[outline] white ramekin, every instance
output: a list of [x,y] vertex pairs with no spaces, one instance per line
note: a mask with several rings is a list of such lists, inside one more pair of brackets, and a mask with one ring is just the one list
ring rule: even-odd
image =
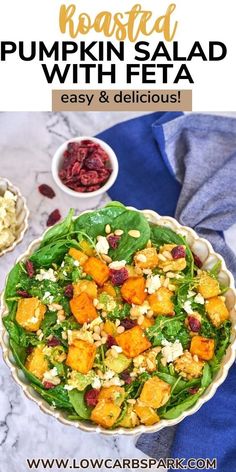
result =
[[[52,163],[51,168],[53,177],[55,182],[60,189],[69,195],[81,199],[88,199],[92,197],[96,197],[103,194],[109,190],[112,186],[117,178],[119,167],[117,158],[115,153],[111,147],[106,143],[100,139],[88,136],[82,136],[73,138],[63,143],[57,150],[52,159]],[[95,191],[91,192],[84,193],[75,191],[69,188],[63,184],[59,176],[59,170],[60,170],[63,158],[63,154],[66,150],[69,143],[72,142],[80,142],[84,140],[89,140],[94,142],[98,144],[105,150],[109,157],[112,169],[112,172],[107,182],[99,189]]]
[[[173,426],[180,422],[186,417],[191,415],[198,411],[201,406],[213,397],[218,387],[222,384],[226,377],[229,369],[235,360],[236,346],[236,292],[233,275],[228,270],[223,259],[219,254],[215,253],[210,243],[205,239],[199,237],[196,232],[189,228],[181,226],[174,218],[161,216],[155,212],[150,210],[143,210],[142,213],[147,217],[148,221],[160,225],[168,226],[179,234],[185,235],[188,243],[195,254],[199,256],[203,263],[203,268],[209,269],[214,266],[217,261],[221,261],[221,269],[219,275],[219,279],[221,283],[230,287],[226,293],[226,304],[229,310],[232,323],[232,331],[231,342],[222,361],[221,367],[214,380],[199,399],[195,405],[186,411],[177,418],[172,420],[166,420],[162,419],[159,423],[151,426],[140,425],[132,429],[127,429],[120,427],[115,430],[107,430],[91,423],[85,423],[81,421],[71,421],[67,419],[65,413],[59,410],[55,410],[35,392],[21,370],[17,366],[10,349],[8,333],[2,323],[2,319],[8,312],[7,308],[4,302],[4,293],[3,291],[1,302],[2,306],[0,316],[0,341],[2,345],[4,358],[11,371],[13,378],[22,388],[27,397],[36,402],[42,411],[56,418],[65,425],[72,425],[84,431],[100,433],[111,436],[117,435],[125,435],[134,436],[143,433],[150,433],[158,431],[168,426]],[[25,253],[18,258],[17,262],[28,258],[39,245],[42,239],[42,237],[32,242]],[[134,208],[128,207],[134,210]]]
[[22,240],[25,233],[28,228],[29,211],[26,205],[26,200],[21,194],[18,188],[13,185],[8,179],[0,177],[0,195],[3,195],[7,189],[13,193],[13,194],[17,196],[16,205],[16,217],[17,221],[16,226],[16,237],[12,244],[6,248],[0,251],[0,257],[9,252],[13,250]]

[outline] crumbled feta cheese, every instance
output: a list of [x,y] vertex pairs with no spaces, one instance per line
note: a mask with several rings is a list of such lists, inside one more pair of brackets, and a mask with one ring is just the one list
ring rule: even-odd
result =
[[191,305],[191,301],[187,300],[188,301],[185,301],[183,305],[183,309],[185,310],[187,314],[192,314],[193,312],[193,310]]
[[191,290],[189,290],[187,294],[187,298],[190,298],[196,295],[196,292],[195,292]]
[[146,301],[142,304],[144,305],[138,305],[132,304],[132,309],[131,307],[130,313],[132,316],[137,317],[140,315],[144,315],[145,314],[150,310],[150,306],[148,302]]
[[35,279],[39,281],[48,280],[53,281],[51,282],[56,282],[57,278],[56,279],[55,271],[51,268],[47,269],[49,270],[41,269],[40,268],[40,273],[36,275]]
[[108,242],[106,238],[107,237],[102,236],[98,236],[97,239],[98,241],[95,247],[97,253],[104,254],[108,255],[109,247],[110,247]]
[[[74,260],[73,263],[74,266],[77,267],[80,265],[78,260]],[[63,273],[64,275],[64,272]]]
[[71,385],[65,384],[64,389],[68,391],[70,391],[75,389],[75,387]]
[[49,304],[53,303],[54,298],[51,294],[50,292],[46,291],[43,296],[43,300],[47,300],[47,301]]
[[165,339],[162,343],[162,346],[164,343],[164,347],[161,349],[163,357],[165,358],[167,363],[168,363],[172,362],[183,354],[183,349],[182,345],[179,340],[177,340],[173,343],[169,342],[166,340]]
[[93,320],[87,327],[89,329],[91,329],[98,325],[101,325],[99,324],[103,323],[103,319],[99,316]]
[[199,304],[204,304],[205,302],[204,298],[203,297],[199,292],[194,299],[195,302]]
[[57,368],[55,367],[50,370],[45,372],[43,376],[43,382],[49,382],[53,384],[54,385],[59,385],[60,383],[60,378],[58,376]]
[[146,287],[149,294],[152,294],[161,287],[161,284],[160,277],[157,273],[157,275],[151,276],[147,278],[146,283]]
[[109,268],[114,270],[118,270],[124,267],[125,267],[126,263],[126,261],[124,260],[120,260],[122,261],[114,261],[109,264]]
[[109,369],[104,373],[104,380],[108,380],[112,379],[115,375],[115,372]]
[[100,389],[101,387],[101,381],[99,377],[97,376],[95,376],[93,381],[91,385],[92,387],[92,388],[96,389]]
[[113,345],[112,348],[114,350],[118,353],[122,353],[123,350],[122,347],[115,345]]

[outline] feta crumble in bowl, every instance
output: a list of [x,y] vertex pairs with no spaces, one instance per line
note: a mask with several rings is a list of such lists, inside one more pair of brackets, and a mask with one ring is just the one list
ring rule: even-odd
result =
[[72,210],[64,221],[45,232],[41,238],[32,243],[10,272],[2,299],[2,323],[0,333],[4,356],[17,383],[21,385],[27,396],[38,404],[43,411],[55,417],[67,425],[73,425],[83,430],[111,435],[118,434],[134,435],[145,432],[153,432],[175,424],[195,412],[214,395],[215,391],[224,380],[235,358],[235,308],[236,294],[234,281],[221,256],[215,253],[210,244],[189,228],[180,226],[173,218],[163,217],[149,210],[140,211],[125,207],[117,202],[112,202],[102,209],[83,213],[74,219]]
[[2,256],[8,252],[12,251],[16,246],[17,244],[21,242],[25,233],[28,228],[28,222],[29,212],[27,208],[25,198],[21,194],[18,188],[15,187],[8,179],[0,177],[0,256]]

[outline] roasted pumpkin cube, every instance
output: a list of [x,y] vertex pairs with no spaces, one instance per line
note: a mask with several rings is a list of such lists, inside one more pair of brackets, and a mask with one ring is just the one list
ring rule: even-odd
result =
[[139,421],[138,417],[136,413],[133,409],[133,405],[129,405],[127,409],[126,413],[122,420],[119,422],[119,426],[126,428],[133,428],[138,425],[139,425]]
[[79,372],[83,374],[88,373],[92,369],[96,353],[96,346],[93,344],[84,340],[79,339],[75,339],[69,347],[68,353],[66,361],[66,365]]
[[145,405],[138,401],[135,405],[134,408],[134,410],[137,414],[140,420],[140,422],[146,425],[152,425],[157,423],[161,420],[160,419],[155,410],[149,406]]
[[148,318],[145,316],[144,315],[144,319],[141,324],[140,327],[145,330],[146,329],[154,325],[155,322],[153,318]]
[[89,257],[89,258],[86,262],[83,268],[86,274],[90,275],[95,281],[99,286],[103,286],[106,281],[108,280],[109,276],[109,269],[107,265],[99,259],[95,257]]
[[101,289],[101,293],[105,292],[106,293],[112,297],[115,298],[117,297],[117,295],[116,291],[114,287],[110,282],[106,282]]
[[117,335],[117,329],[116,324],[109,320],[105,320],[107,321],[104,324],[103,331],[105,331],[108,335],[113,336],[113,337]]
[[185,379],[192,380],[192,379],[201,377],[203,368],[205,363],[203,361],[194,359],[192,355],[189,351],[185,351],[183,354],[174,361],[174,365],[175,371],[179,373],[179,375]]
[[122,406],[120,405],[124,402],[125,396],[125,391],[123,387],[116,386],[112,385],[114,386],[107,387],[103,387],[100,392],[98,397],[99,401],[102,400],[103,400],[114,403],[115,405]]
[[77,296],[72,298],[70,301],[70,307],[71,311],[76,319],[80,324],[88,323],[98,317],[97,311],[93,304],[92,300],[86,292],[82,292],[81,294]]
[[73,284],[73,291],[74,297],[75,297],[79,295],[83,292],[87,293],[88,296],[92,299],[97,298],[97,286],[95,282],[90,280],[82,279],[84,280],[79,280],[79,281]]
[[174,305],[172,301],[173,293],[172,291],[165,287],[160,287],[156,292],[148,296],[148,301],[151,309],[154,313],[154,317],[156,315],[170,315],[170,316],[174,314]]
[[39,329],[42,321],[43,321],[46,310],[46,306],[36,297],[30,298],[24,298],[19,300],[16,315],[16,320],[19,325],[23,327],[26,331],[35,332]]
[[200,278],[198,288],[199,293],[206,299],[217,296],[220,292],[220,288],[219,283],[216,279],[210,276],[207,272],[203,271],[200,276]]
[[102,399],[102,400],[98,402],[94,409],[92,411],[91,416],[91,420],[95,423],[100,425],[105,428],[110,428],[114,425],[118,418],[121,412],[121,408],[113,403]]
[[192,355],[197,355],[200,359],[208,361],[209,360],[213,358],[214,354],[214,350],[215,344],[213,339],[210,339],[200,336],[197,335],[192,337],[191,342],[190,351]]
[[85,240],[81,240],[79,244],[82,250],[86,255],[90,257],[91,256],[93,256],[95,251],[94,250],[92,246],[90,245],[88,241]]
[[81,266],[83,266],[86,261],[87,261],[88,257],[86,254],[79,250],[75,248],[70,248],[70,249],[68,253],[72,258],[78,261]]
[[160,407],[164,405],[169,400],[171,391],[171,385],[155,376],[146,381],[141,392],[140,399],[145,405],[155,409]]
[[151,343],[149,341],[146,337],[143,330],[140,326],[136,326],[132,328],[123,332],[115,337],[117,344],[122,348],[123,352],[128,358],[132,358],[138,356],[138,355],[151,347]]
[[206,301],[205,306],[205,307],[207,314],[211,321],[214,326],[218,328],[222,323],[228,319],[229,319],[229,312],[226,306],[224,301],[219,297],[213,297]]
[[127,264],[125,267],[128,272],[129,277],[136,277],[141,274],[137,274],[137,268],[135,266]]
[[147,294],[145,291],[145,282],[146,284],[144,277],[129,277],[124,283],[121,288],[121,294],[124,300],[131,304],[142,305],[144,301],[146,298]]
[[33,348],[32,352],[27,357],[25,365],[26,369],[39,379],[42,380],[44,374],[49,368],[48,362],[43,352],[44,345],[40,345],[38,346]]
[[134,262],[136,266],[142,269],[152,269],[158,266],[158,262],[159,262],[158,256],[156,248],[152,247],[150,248],[146,248],[142,250],[137,252],[134,257]]

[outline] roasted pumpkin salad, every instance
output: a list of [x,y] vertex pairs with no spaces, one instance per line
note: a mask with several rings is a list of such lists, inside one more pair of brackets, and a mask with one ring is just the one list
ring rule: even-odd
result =
[[198,256],[193,254],[184,237],[165,226],[150,224],[142,213],[128,209],[118,202],[114,202],[99,210],[74,217],[72,209],[65,220],[47,231],[40,245],[27,260],[17,263],[8,276],[5,298],[10,313],[3,320],[9,334],[10,346],[16,361],[35,390],[54,408],[63,410],[70,420],[84,420],[112,429],[118,427],[133,428],[140,424],[153,425],[162,419],[173,419],[195,404],[216,375],[230,340],[231,325],[224,295],[228,287],[222,287],[217,279],[219,263],[209,271],[204,269]]

